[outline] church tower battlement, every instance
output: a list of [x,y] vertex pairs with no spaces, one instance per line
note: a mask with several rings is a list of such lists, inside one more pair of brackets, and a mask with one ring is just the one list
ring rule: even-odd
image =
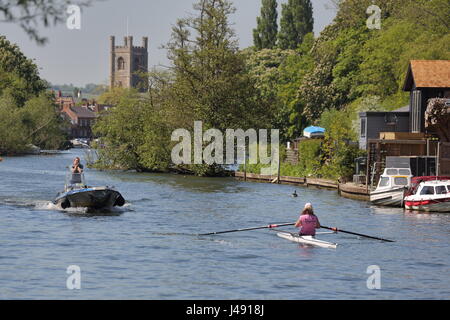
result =
[[124,37],[124,46],[116,46],[115,37],[111,35],[110,40],[110,88],[118,87],[129,88],[135,88],[144,93],[147,89],[147,83],[139,77],[138,72],[148,72],[148,37],[142,37],[142,46],[133,46],[133,37],[131,36]]

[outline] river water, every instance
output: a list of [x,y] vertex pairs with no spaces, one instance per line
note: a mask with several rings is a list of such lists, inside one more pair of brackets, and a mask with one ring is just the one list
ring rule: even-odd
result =
[[[78,154],[83,160],[83,151],[75,149],[58,155],[46,156],[7,157],[0,164],[0,299],[284,299],[450,299],[450,215],[406,213],[401,209],[373,207],[366,203],[339,197],[335,191],[290,186],[240,182],[230,178],[204,178],[165,174],[146,174],[130,172],[105,172],[87,169],[85,173],[88,184],[115,186],[128,202],[123,208],[106,212],[89,213],[84,210],[59,210],[50,202],[63,187],[67,167]],[[342,229],[396,240],[396,243],[386,243],[343,234],[320,235],[321,239],[339,243],[338,249],[307,247],[278,238],[272,230],[260,230],[199,237],[197,233],[261,226],[272,223],[294,222],[306,202],[312,202],[323,225],[336,226]],[[68,290],[68,266],[79,266],[80,289]],[[299,198],[289,197],[296,188]]]

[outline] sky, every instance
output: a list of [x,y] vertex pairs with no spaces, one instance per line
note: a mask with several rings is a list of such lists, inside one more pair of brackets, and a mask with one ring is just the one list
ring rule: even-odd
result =
[[[135,45],[141,45],[141,38],[146,35],[149,39],[149,68],[160,65],[168,65],[167,52],[160,47],[170,40],[171,30],[177,19],[185,17],[193,12],[192,5],[196,0],[95,0],[91,6],[83,9],[81,16],[81,29],[70,30],[63,24],[49,28],[40,28],[40,35],[47,37],[49,41],[44,46],[40,46],[33,42],[20,27],[14,24],[0,23],[0,35],[5,35],[8,40],[18,45],[24,54],[35,61],[39,68],[41,77],[53,84],[72,84],[83,87],[87,83],[107,84],[109,75],[109,39],[112,34],[116,37],[116,45],[122,45],[123,37],[128,33],[132,35]],[[231,18],[241,49],[253,45],[252,31],[256,26],[256,17],[260,15],[261,0],[234,0],[233,3],[237,10]],[[312,0],[315,20],[314,33],[317,35],[332,21],[336,14],[330,0]],[[281,16],[281,4],[288,0],[280,0],[278,9]]]

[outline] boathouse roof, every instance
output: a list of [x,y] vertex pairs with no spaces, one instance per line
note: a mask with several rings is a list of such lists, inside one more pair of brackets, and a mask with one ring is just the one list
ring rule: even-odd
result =
[[409,66],[403,89],[405,91],[410,91],[416,88],[450,88],[450,60],[411,60]]

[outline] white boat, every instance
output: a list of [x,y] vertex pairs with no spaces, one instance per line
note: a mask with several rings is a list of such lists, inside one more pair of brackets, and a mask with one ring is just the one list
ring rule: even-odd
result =
[[418,177],[414,178],[410,189],[404,199],[405,205],[405,209],[430,212],[450,212],[450,177]]
[[375,205],[399,207],[403,207],[403,201],[406,190],[410,187],[411,183],[412,174],[410,168],[386,168],[380,178],[378,185],[376,189],[370,193],[370,202]]
[[336,249],[337,248],[337,244],[321,240],[319,240],[312,236],[301,236],[293,233],[285,232],[279,232],[278,231],[277,236],[297,243],[304,244],[326,248]]

